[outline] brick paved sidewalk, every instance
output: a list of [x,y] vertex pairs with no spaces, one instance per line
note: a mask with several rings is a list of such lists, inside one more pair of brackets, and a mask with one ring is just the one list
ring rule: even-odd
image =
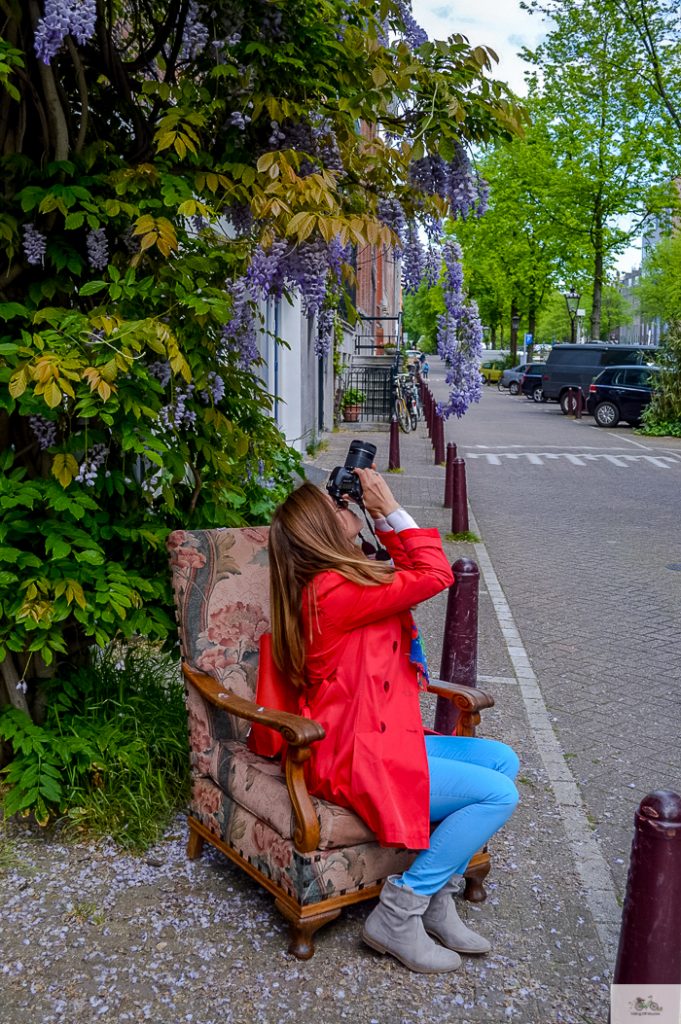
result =
[[[484,715],[481,735],[502,739],[519,751],[521,806],[491,845],[493,861],[485,904],[463,904],[461,914],[492,940],[492,952],[483,958],[465,957],[462,971],[440,976],[415,975],[364,947],[358,937],[369,906],[358,904],[317,934],[315,958],[303,964],[286,953],[287,927],[267,894],[213,851],[196,862],[186,862],[184,822],[180,820],[164,841],[142,858],[130,857],[107,845],[61,843],[58,834],[12,834],[4,852],[0,833],[0,1017],[3,1024],[92,1024],[96,1021],[138,1024],[278,1024],[310,1016],[324,1024],[497,1024],[508,1020],[526,1024],[599,1024],[607,1018],[609,964],[580,887],[564,825],[527,719],[516,677],[486,587],[480,589],[479,683],[495,697],[496,707]],[[397,497],[420,523],[448,532],[451,514],[442,507],[444,469],[435,466],[423,425],[414,434],[400,436],[403,473],[388,476]],[[325,437],[327,446],[313,462],[325,471],[344,461],[350,439],[358,435],[378,444],[378,468],[387,467],[388,429],[344,428]],[[417,615],[432,668],[439,669],[446,596],[441,595],[419,608]],[[474,553],[471,545],[446,545],[451,560]]]

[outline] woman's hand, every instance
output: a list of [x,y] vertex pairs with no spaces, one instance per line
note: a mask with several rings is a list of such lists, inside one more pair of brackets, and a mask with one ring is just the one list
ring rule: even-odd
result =
[[354,471],[361,483],[364,503],[367,510],[373,518],[384,517],[400,507],[393,495],[387,483],[376,470],[374,466],[370,469],[356,468]]

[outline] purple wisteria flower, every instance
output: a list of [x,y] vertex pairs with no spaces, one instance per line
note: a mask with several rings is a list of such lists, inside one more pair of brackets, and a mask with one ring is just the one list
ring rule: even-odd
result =
[[39,448],[44,451],[51,447],[56,442],[57,436],[57,428],[56,424],[40,415],[31,415],[29,419],[30,426],[33,433],[36,438]]
[[97,270],[104,270],[107,266],[109,262],[108,244],[105,229],[99,228],[88,232],[86,241],[88,261],[92,269]]
[[323,359],[327,356],[332,346],[334,336],[335,320],[335,311],[327,308],[320,311],[317,318],[317,332],[315,342],[315,352],[318,358]]
[[23,249],[27,262],[32,265],[44,265],[44,259],[47,241],[45,236],[32,224],[25,224],[23,227],[24,240],[23,241]]
[[148,366],[149,371],[161,384],[164,388],[170,382],[172,375],[172,370],[168,361],[155,361]]
[[195,60],[207,46],[209,39],[209,30],[199,19],[199,8],[196,0],[191,0],[185,20],[180,57],[184,61]]
[[411,48],[416,49],[424,43],[428,41],[428,36],[425,30],[416,22],[411,9],[411,4],[405,0],[398,0],[397,4],[404,24],[404,37]]
[[258,246],[254,253],[246,273],[246,283],[253,291],[255,297],[265,299],[269,297],[278,298],[282,296],[285,285],[285,268],[283,262],[288,246],[287,242],[283,239],[276,239],[268,249]]
[[207,405],[213,404],[217,404],[224,398],[226,391],[226,387],[223,378],[213,371],[210,371],[207,376],[207,388],[198,394],[202,402]]
[[377,214],[380,221],[389,227],[398,238],[402,238],[406,228],[406,217],[401,204],[396,198],[382,198],[378,200],[377,209]]
[[402,282],[405,293],[409,294],[417,292],[423,278],[425,266],[425,255],[422,243],[418,233],[418,228],[412,223],[407,228],[406,239],[403,249],[401,262]]
[[194,389],[194,384],[177,385],[174,396],[174,401],[159,412],[159,422],[163,430],[170,432],[174,431],[178,432],[194,427],[196,420],[196,412],[187,407],[187,403],[193,395]]
[[79,471],[75,478],[76,482],[83,483],[87,487],[93,487],[96,481],[99,469],[104,464],[109,453],[109,448],[103,444],[94,444],[86,454],[80,466]]
[[34,46],[37,57],[45,64],[49,64],[60,49],[67,35],[71,34],[79,45],[84,45],[94,36],[97,14],[96,0],[45,0],[45,15],[38,20],[35,33]]
[[239,278],[228,285],[227,290],[232,299],[231,318],[222,331],[222,347],[219,357],[226,360],[231,355],[236,355],[239,365],[245,369],[250,369],[252,364],[260,358],[257,342],[256,324],[252,300],[245,279]]
[[479,370],[482,353],[482,342],[483,332],[477,305],[473,300],[465,301],[463,293],[463,272],[461,264],[461,247],[455,242],[449,239],[442,248],[445,268],[443,291],[446,311],[438,319],[437,345],[439,354],[447,364],[446,381],[450,388],[448,401],[438,409],[446,417],[453,415],[461,417],[473,402],[479,402],[482,392],[482,378]]

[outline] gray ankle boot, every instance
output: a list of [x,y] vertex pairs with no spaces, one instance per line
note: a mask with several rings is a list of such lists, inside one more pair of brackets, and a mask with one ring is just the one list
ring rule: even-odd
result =
[[431,896],[429,905],[423,917],[423,926],[428,933],[436,938],[446,947],[461,953],[476,954],[487,953],[491,947],[490,942],[470,929],[460,920],[453,896],[459,892],[462,876],[454,875],[441,890]]
[[423,973],[452,972],[461,966],[461,960],[458,954],[437,944],[429,937],[424,929],[422,918],[431,898],[417,894],[410,887],[394,885],[394,881],[400,876],[390,876],[386,881],[380,895],[379,903],[367,918],[362,934],[363,941],[380,953],[390,953],[412,971]]

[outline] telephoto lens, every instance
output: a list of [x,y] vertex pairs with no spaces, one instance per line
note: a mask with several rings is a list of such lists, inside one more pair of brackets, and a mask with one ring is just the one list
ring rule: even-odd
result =
[[346,469],[365,468],[370,468],[374,461],[377,449],[373,444],[359,440],[353,440],[350,445],[348,453],[344,465]]

